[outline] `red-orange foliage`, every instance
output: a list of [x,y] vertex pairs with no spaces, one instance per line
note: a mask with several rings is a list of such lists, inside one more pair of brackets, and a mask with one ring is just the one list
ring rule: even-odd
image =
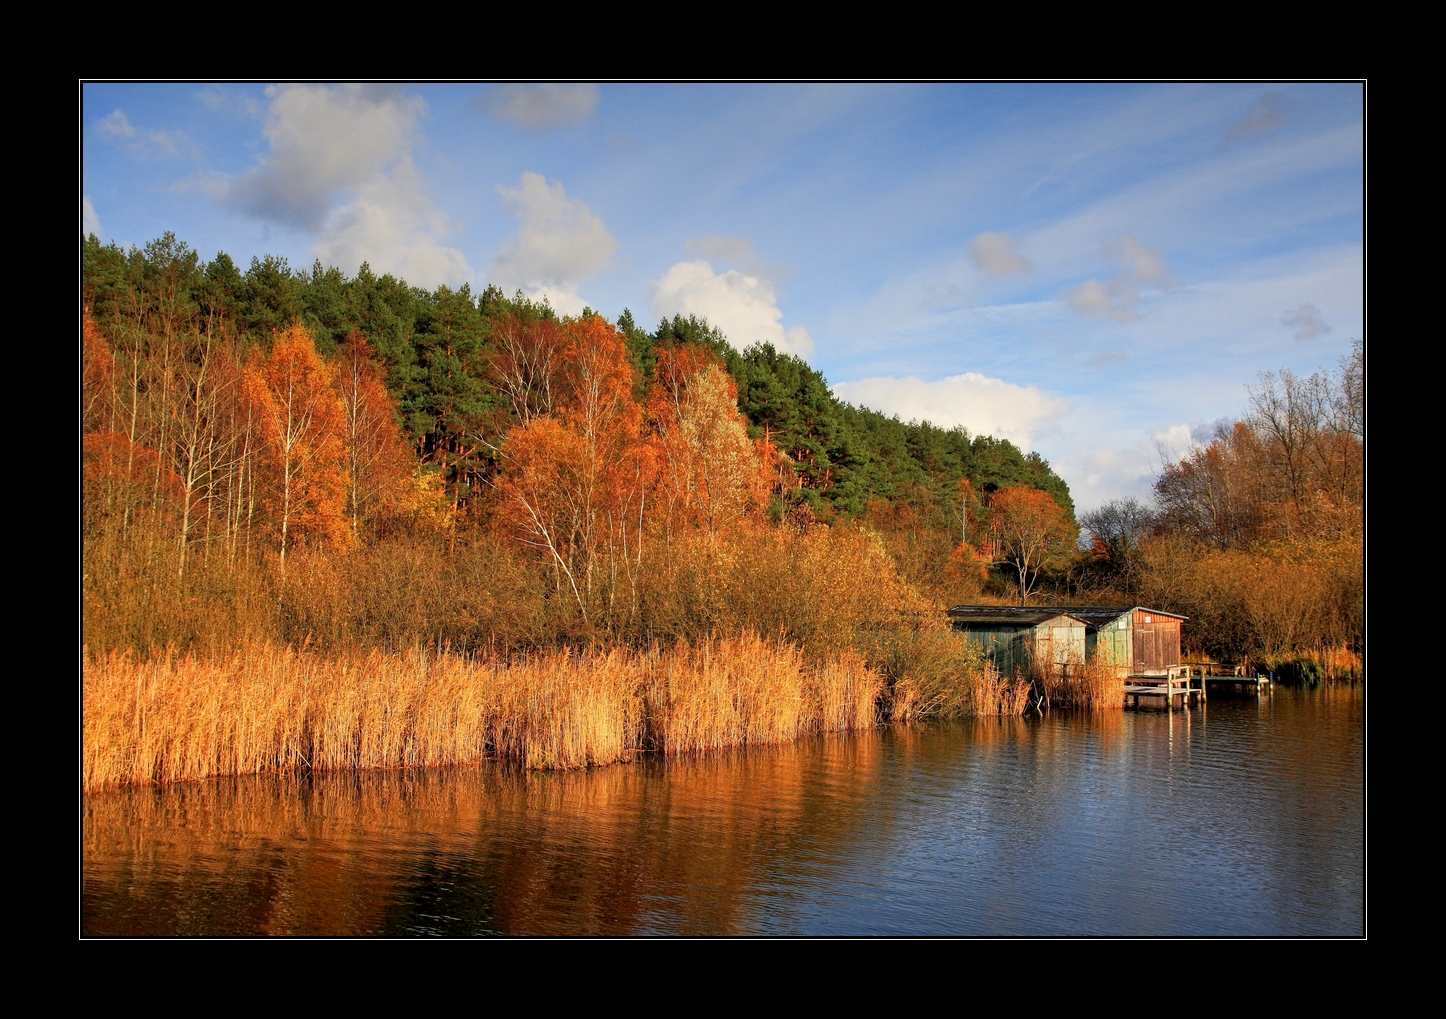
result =
[[521,542],[539,552],[553,568],[560,587],[565,580],[585,619],[589,614],[600,567],[607,569],[613,581],[626,576],[635,592],[640,558],[646,494],[653,475],[653,454],[642,434],[642,410],[633,396],[633,373],[623,337],[598,316],[565,323],[563,349],[550,384],[553,406],[551,413],[535,413],[528,422],[513,429],[503,445],[504,465],[499,485],[503,498],[503,520]]
[[278,529],[279,549],[283,570],[288,549],[296,536],[311,536],[327,544],[346,545],[353,538],[345,516],[346,472],[344,408],[335,388],[336,368],[319,357],[309,332],[297,322],[276,336],[269,355],[255,354],[246,368],[245,395],[255,409],[263,444],[268,492],[265,503]]
[[1019,485],[996,492],[990,502],[993,561],[1006,563],[1014,568],[1018,580],[1021,605],[1026,605],[1029,594],[1037,581],[1041,570],[1067,557],[1072,549],[1079,529],[1049,493]]
[[976,588],[987,579],[989,565],[992,561],[992,548],[986,543],[978,547],[968,543],[963,543],[952,548],[947,575],[952,582],[959,587],[967,589]]
[[110,415],[112,398],[114,366],[109,349],[87,310],[83,314],[82,351],[82,431],[94,431],[105,427]]
[[659,500],[664,525],[669,534],[678,526],[696,526],[712,533],[758,508],[766,501],[777,454],[766,440],[756,442],[748,438],[746,424],[737,409],[737,386],[711,352],[698,346],[660,350],[654,385],[648,395],[648,413],[657,431],[660,457]]
[[354,537],[359,535],[363,522],[397,505],[404,495],[412,469],[411,457],[401,435],[393,402],[385,387],[382,368],[362,333],[354,331],[342,345],[336,378],[343,414],[343,440],[347,477],[347,509]]
[[183,486],[177,475],[163,464],[157,451],[131,442],[122,432],[91,432],[84,436],[82,449],[84,525],[89,532],[117,517],[124,523],[133,522],[138,512],[146,512],[161,522],[174,523],[179,518],[184,498]]
[[1178,462],[1167,464],[1155,487],[1160,527],[1218,547],[1246,547],[1259,542],[1303,537],[1336,539],[1361,533],[1364,522],[1364,349],[1357,341],[1334,373],[1317,373],[1305,379],[1288,372],[1262,374],[1259,385],[1249,387],[1252,413],[1244,420],[1218,429],[1209,444],[1191,449]]

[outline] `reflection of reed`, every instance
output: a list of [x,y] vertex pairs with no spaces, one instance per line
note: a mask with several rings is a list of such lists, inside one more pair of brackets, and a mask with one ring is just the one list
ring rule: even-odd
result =
[[811,666],[795,645],[745,636],[661,649],[580,653],[561,650],[505,661],[418,652],[334,660],[264,646],[216,658],[161,656],[142,663],[121,652],[86,661],[84,668],[83,786],[87,791],[124,783],[196,779],[219,775],[452,765],[492,757],[516,760],[531,768],[568,768],[619,761],[639,750],[689,751],[785,742],[806,733],[873,726],[885,683],[856,652],[846,652]]
[[[819,738],[770,749],[644,763],[638,767],[543,773],[495,767],[357,773],[295,778],[248,778],[115,790],[86,797],[84,806],[85,924],[88,933],[205,930],[239,933],[401,932],[408,930],[623,933],[642,929],[722,934],[751,928],[750,901],[768,870],[808,865],[817,845],[845,848],[856,839],[861,811],[880,763],[884,740],[868,732],[855,739]],[[126,915],[147,917],[123,930]],[[126,897],[149,896],[139,908]]]

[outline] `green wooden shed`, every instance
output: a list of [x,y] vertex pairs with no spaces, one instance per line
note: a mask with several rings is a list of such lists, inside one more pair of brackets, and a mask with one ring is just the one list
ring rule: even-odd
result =
[[947,611],[952,626],[971,642],[983,646],[1002,676],[1029,672],[1034,665],[1058,666],[1067,663],[1080,663],[1086,660],[1086,623],[1070,609],[980,605],[958,605]]
[[1188,617],[1142,606],[1072,606],[1055,610],[1072,614],[1086,622],[1085,660],[1089,662],[1104,660],[1113,662],[1120,676],[1163,674],[1171,667],[1181,665],[1181,625]]

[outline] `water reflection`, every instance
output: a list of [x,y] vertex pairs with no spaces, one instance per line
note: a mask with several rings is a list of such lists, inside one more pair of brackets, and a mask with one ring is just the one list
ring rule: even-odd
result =
[[82,925],[85,934],[582,933],[1363,933],[1362,696],[1339,691],[1278,693],[1274,701],[1217,698],[1190,713],[1134,712],[914,727],[689,761],[655,761],[575,773],[529,774],[501,767],[321,776],[306,780],[245,779],[93,796],[84,800]]

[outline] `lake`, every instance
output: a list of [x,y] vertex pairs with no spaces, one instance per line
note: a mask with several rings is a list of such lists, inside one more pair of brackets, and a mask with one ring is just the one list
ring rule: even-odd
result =
[[1278,689],[1268,698],[1216,694],[1190,711],[1131,711],[918,725],[687,760],[651,760],[585,771],[536,774],[493,763],[448,770],[329,774],[284,779],[253,777],[82,796],[82,935],[568,935],[579,934],[1300,935],[1364,935],[1364,688]]

